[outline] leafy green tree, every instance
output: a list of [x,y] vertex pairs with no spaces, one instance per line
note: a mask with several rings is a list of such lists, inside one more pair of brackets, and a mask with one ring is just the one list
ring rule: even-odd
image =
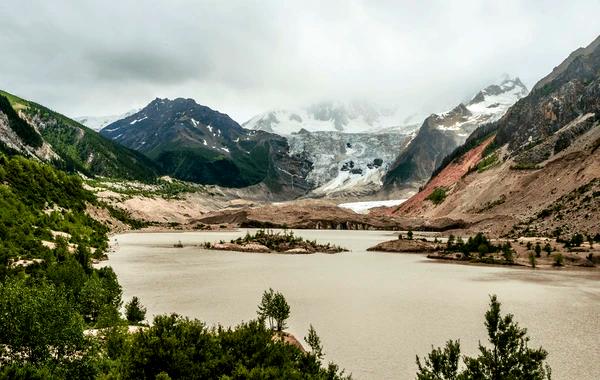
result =
[[43,282],[29,286],[23,280],[10,280],[0,285],[0,356],[8,359],[8,363],[42,363],[50,361],[60,362],[68,359],[84,347],[83,322],[80,316],[68,302],[65,296],[53,286]]
[[121,315],[117,309],[111,304],[105,304],[100,307],[100,309],[95,327],[98,328],[104,328],[118,325],[122,323]]
[[545,362],[548,353],[542,348],[534,349],[528,347],[529,341],[526,329],[522,328],[515,322],[513,314],[501,315],[501,305],[497,300],[496,296],[491,296],[489,311],[485,312],[485,325],[487,330],[490,347],[479,344],[479,355],[475,357],[463,357],[464,368],[461,370],[459,363],[460,353],[460,342],[449,340],[444,348],[433,349],[423,363],[417,355],[417,380],[503,380],[507,379],[550,380],[551,374],[550,368]]
[[84,284],[81,290],[79,302],[81,312],[86,321],[92,322],[96,322],[101,309],[106,302],[107,297],[102,281],[96,273],[93,274]]
[[139,298],[134,296],[130,302],[126,304],[125,308],[126,312],[126,317],[129,322],[133,323],[137,323],[142,322],[145,318],[146,313],[147,309],[140,304]]
[[311,353],[319,359],[323,359],[323,349],[320,338],[311,323],[309,329],[308,336],[303,339],[308,344],[311,349]]

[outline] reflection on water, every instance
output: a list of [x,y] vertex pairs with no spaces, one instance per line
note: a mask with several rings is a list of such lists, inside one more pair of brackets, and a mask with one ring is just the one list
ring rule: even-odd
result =
[[[193,246],[205,241],[227,240],[246,234],[244,230],[233,232],[143,233],[117,235],[118,251],[110,256],[109,262],[118,274],[126,299],[136,294],[148,308],[149,315],[174,312],[201,319],[211,324],[230,325],[256,317],[256,306],[264,289],[271,287],[284,293],[293,310],[288,329],[301,340],[312,322],[322,339],[327,357],[352,373],[356,379],[413,379],[416,370],[415,355],[428,353],[432,345],[441,345],[449,338],[459,338],[467,354],[475,353],[478,341],[486,338],[482,319],[491,293],[497,294],[505,310],[515,314],[518,321],[529,330],[533,346],[542,345],[550,352],[549,359],[555,379],[600,379],[600,342],[597,335],[600,330],[600,273],[585,271],[551,271],[445,264],[431,261],[420,255],[366,252],[366,248],[395,237],[392,233],[369,231],[296,231],[300,236],[340,245],[353,251],[339,254],[287,255],[208,251]],[[179,240],[185,248],[172,248]]]

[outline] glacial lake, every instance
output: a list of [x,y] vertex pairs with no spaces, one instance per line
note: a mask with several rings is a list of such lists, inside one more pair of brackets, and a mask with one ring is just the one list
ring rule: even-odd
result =
[[[440,263],[415,254],[383,253],[366,252],[367,247],[396,237],[392,232],[367,231],[295,230],[300,236],[347,247],[351,252],[336,254],[290,255],[243,253],[204,250],[193,246],[208,241],[228,240],[246,234],[246,229],[233,232],[138,233],[121,234],[110,238],[116,249],[106,264],[114,268],[123,287],[125,301],[136,295],[148,309],[148,316],[173,312],[200,319],[210,324],[233,325],[256,317],[256,307],[264,290],[270,287],[283,292],[292,308],[287,330],[302,341],[311,322],[322,339],[327,360],[334,361],[357,379],[415,379],[415,355],[423,356],[434,346],[443,345],[447,339],[460,339],[464,354],[476,353],[478,341],[487,339],[483,318],[489,302],[488,294],[497,294],[505,312],[513,313],[521,326],[528,328],[532,348],[541,345],[548,351],[554,379],[600,380],[600,272],[581,270],[538,270]],[[172,247],[181,240],[185,248]]]

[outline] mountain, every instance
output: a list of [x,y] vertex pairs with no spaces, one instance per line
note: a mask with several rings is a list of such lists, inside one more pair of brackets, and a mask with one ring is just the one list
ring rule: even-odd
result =
[[76,171],[88,176],[103,176],[126,179],[151,180],[155,178],[158,172],[158,167],[150,160],[143,155],[119,145],[101,136],[96,132],[72,120],[41,105],[23,99],[4,91],[0,91],[0,149],[11,154],[21,154],[25,156],[47,162],[51,162],[57,167],[71,171]]
[[122,114],[117,115],[101,116],[85,116],[75,117],[74,120],[87,127],[96,131],[100,131],[101,129],[114,122],[125,118],[139,112],[139,109],[134,109]]
[[425,218],[444,217],[469,221],[474,228],[500,235],[522,235],[571,236],[576,233],[596,234],[600,228],[600,36],[587,47],[578,49],[548,75],[539,81],[529,95],[520,100],[508,110],[502,118],[475,130],[466,142],[445,159],[423,190],[397,209],[394,214],[420,216]]
[[395,132],[379,133],[310,132],[303,130],[287,137],[291,153],[304,154],[314,165],[307,178],[314,186],[309,195],[319,197],[345,197],[367,195],[374,193],[381,188],[384,175],[395,158],[397,150],[407,144],[412,136]]
[[522,82],[517,78],[512,79],[507,77],[497,84],[493,84],[480,91],[466,104],[461,103],[452,110],[438,115],[434,114],[426,118],[416,136],[410,143],[406,149],[402,150],[386,175],[384,181],[385,190],[390,191],[397,189],[414,189],[428,179],[432,173],[441,163],[444,158],[465,141],[468,136],[480,125],[498,120],[516,101],[527,95],[528,91]]
[[241,187],[264,183],[275,191],[288,191],[299,194],[303,193],[311,187],[305,178],[312,165],[302,155],[289,155],[289,147],[285,138],[263,131],[251,131],[243,128],[227,115],[198,104],[192,99],[177,98],[173,100],[157,98],[138,112],[103,128],[100,133],[111,140],[142,153],[159,164],[163,172],[183,180],[206,184],[215,184],[230,187]]
[[363,102],[344,103],[340,102],[320,102],[304,108],[291,110],[276,110],[257,115],[243,124],[245,128],[270,132],[285,136],[304,130],[310,132],[341,132],[345,133],[400,132],[407,133],[417,129],[419,117],[417,114],[408,117],[402,116],[395,110],[382,108]]

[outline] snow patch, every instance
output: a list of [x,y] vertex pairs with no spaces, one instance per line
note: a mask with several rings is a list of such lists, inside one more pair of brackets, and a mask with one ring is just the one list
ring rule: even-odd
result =
[[144,120],[148,118],[147,116],[144,117],[140,119],[137,119],[129,123],[131,125],[133,125]]
[[405,202],[408,199],[396,199],[394,200],[372,201],[357,202],[343,203],[338,205],[338,207],[349,209],[359,214],[367,214],[370,209],[378,207],[390,207],[397,206]]

